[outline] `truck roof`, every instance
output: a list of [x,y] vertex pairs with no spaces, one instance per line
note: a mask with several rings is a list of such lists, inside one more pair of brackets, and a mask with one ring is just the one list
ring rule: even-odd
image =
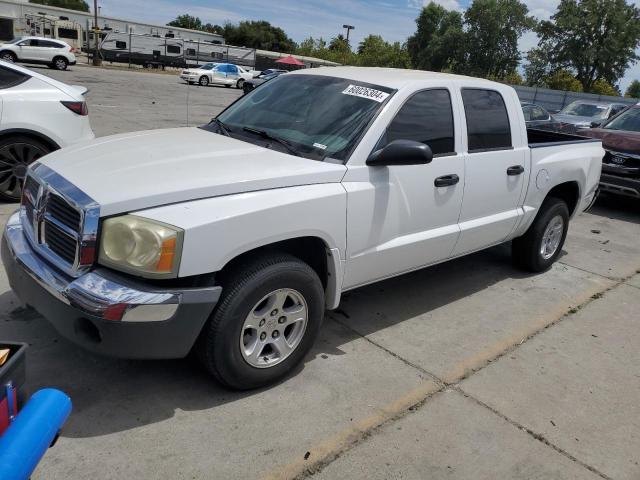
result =
[[502,84],[487,80],[466,76],[444,73],[420,70],[416,70],[392,68],[368,67],[321,67],[317,68],[297,70],[289,73],[292,74],[321,75],[330,76],[375,84],[391,88],[398,89],[411,82],[420,81],[438,80],[444,82],[458,80],[472,81],[480,85],[496,85],[505,86]]

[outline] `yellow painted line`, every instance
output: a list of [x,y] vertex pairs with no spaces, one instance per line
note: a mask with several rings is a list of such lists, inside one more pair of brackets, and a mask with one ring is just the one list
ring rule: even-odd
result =
[[[458,362],[447,372],[441,378],[443,382],[449,385],[456,383],[483,367],[513,347],[520,344],[529,337],[558,321],[566,315],[571,307],[563,304],[544,314],[522,328],[514,331],[488,347]],[[617,284],[614,281],[601,278],[598,283],[594,283],[591,287],[580,292],[573,297],[572,305],[577,307],[588,301],[592,296],[602,292]]]
[[364,435],[382,424],[407,412],[410,408],[419,404],[442,388],[433,381],[427,381],[422,383],[416,388],[403,395],[396,400],[380,409],[375,413],[353,423],[347,428],[335,435],[315,445],[306,451],[300,452],[296,460],[288,464],[279,467],[261,478],[265,480],[290,480],[300,476],[307,472],[312,473],[318,468],[333,460],[343,452],[360,441]]

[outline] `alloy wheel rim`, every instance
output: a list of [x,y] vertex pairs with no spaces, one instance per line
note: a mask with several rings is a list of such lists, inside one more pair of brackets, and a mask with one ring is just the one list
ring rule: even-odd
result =
[[22,183],[27,171],[27,166],[48,153],[38,146],[26,143],[13,143],[0,148],[0,193],[6,196],[16,199],[20,198],[22,190]]
[[6,54],[2,56],[2,60],[7,61],[13,63],[13,56],[9,54]]
[[554,256],[558,249],[564,232],[564,219],[559,215],[557,215],[551,219],[547,225],[543,234],[540,249],[540,254],[544,260],[548,260]]
[[240,350],[245,361],[254,368],[267,368],[272,367],[282,362],[294,352],[300,344],[304,336],[308,321],[308,306],[301,293],[293,289],[286,288],[276,290],[266,295],[251,309],[244,322],[240,335]]
[[56,62],[56,67],[59,69],[64,69],[66,66],[66,62],[63,61],[65,60],[58,59]]

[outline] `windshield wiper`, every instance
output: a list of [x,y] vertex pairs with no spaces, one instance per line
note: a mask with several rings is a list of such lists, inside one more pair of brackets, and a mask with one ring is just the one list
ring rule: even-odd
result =
[[222,121],[217,118],[212,118],[211,122],[216,124],[221,132],[226,136],[231,137],[231,132],[230,128],[225,125]]
[[257,129],[250,127],[245,127],[242,127],[244,131],[258,135],[265,139],[273,141],[283,146],[291,153],[297,156],[303,157],[303,154],[297,150],[287,141],[281,138],[274,136],[266,131]]

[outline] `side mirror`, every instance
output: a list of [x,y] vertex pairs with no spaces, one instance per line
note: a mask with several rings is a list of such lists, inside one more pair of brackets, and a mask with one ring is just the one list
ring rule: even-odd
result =
[[590,128],[597,128],[601,126],[602,122],[594,121],[593,120],[590,124]]
[[433,158],[433,153],[428,145],[416,141],[408,140],[394,140],[382,148],[372,153],[365,163],[370,166],[412,165],[427,164],[431,162]]

